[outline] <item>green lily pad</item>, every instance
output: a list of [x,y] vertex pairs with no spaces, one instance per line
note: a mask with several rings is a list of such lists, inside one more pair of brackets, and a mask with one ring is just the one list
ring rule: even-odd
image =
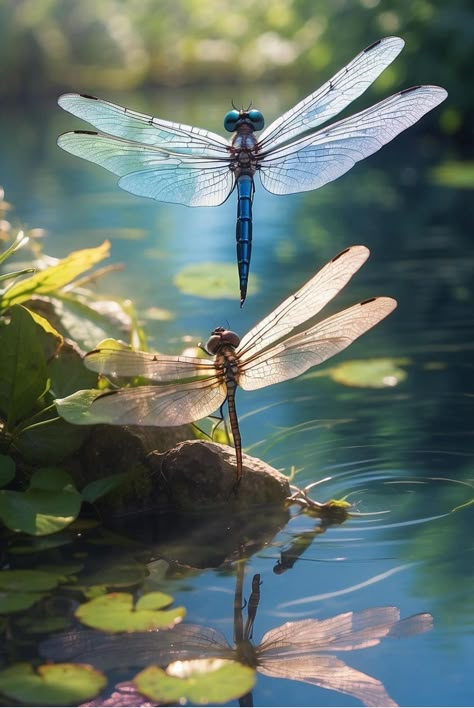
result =
[[[192,264],[183,268],[174,278],[174,284],[183,293],[208,299],[235,299],[239,297],[239,283],[237,270],[234,264],[208,262],[204,263]],[[253,274],[248,287],[247,295],[253,295],[259,290],[257,277]]]
[[83,604],[76,610],[75,615],[83,624],[100,630],[114,632],[127,632],[146,631],[154,629],[166,629],[171,628],[182,620],[186,613],[184,607],[179,607],[171,609],[164,609],[172,603],[173,598],[160,592],[154,592],[141,596],[134,608],[132,595],[128,593],[114,593],[98,597]]
[[346,386],[356,387],[377,388],[393,387],[399,384],[405,380],[407,376],[406,371],[400,367],[405,366],[410,362],[406,359],[374,358],[363,360],[352,360],[343,362],[337,366],[331,368],[327,372],[331,379]]
[[16,466],[14,460],[10,457],[6,455],[0,455],[0,487],[6,486],[15,476]]
[[449,161],[438,166],[432,170],[432,180],[436,183],[446,187],[461,189],[474,189],[474,161]]
[[6,592],[2,592],[0,589],[0,614],[11,614],[29,609],[36,603],[44,597],[48,593],[20,592],[16,591]]
[[56,587],[58,583],[57,577],[52,573],[39,570],[4,570],[0,572],[0,590],[31,592],[50,590]]
[[248,693],[254,686],[256,674],[254,670],[235,661],[220,659],[203,659],[199,660],[179,661],[171,663],[165,671],[158,667],[152,666],[147,668],[135,676],[133,682],[139,691],[152,700],[162,704],[182,705],[186,700],[198,705],[226,703]]
[[22,704],[52,706],[62,706],[81,703],[94,697],[106,686],[107,680],[103,674],[87,665],[66,663],[60,664],[48,664],[37,667],[36,672],[30,664],[24,663],[18,663],[0,672],[0,692]]
[[117,560],[112,557],[109,562],[105,563],[98,569],[82,575],[76,587],[82,591],[92,587],[97,586],[112,588],[128,588],[139,585],[145,579],[147,571],[144,565],[131,560],[127,561],[123,559]]

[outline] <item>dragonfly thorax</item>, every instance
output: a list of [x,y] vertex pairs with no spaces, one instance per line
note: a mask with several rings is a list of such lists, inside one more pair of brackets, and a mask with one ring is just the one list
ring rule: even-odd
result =
[[214,329],[206,344],[206,350],[211,354],[215,355],[225,346],[229,346],[236,348],[240,342],[240,337],[234,332],[221,327],[219,327]]

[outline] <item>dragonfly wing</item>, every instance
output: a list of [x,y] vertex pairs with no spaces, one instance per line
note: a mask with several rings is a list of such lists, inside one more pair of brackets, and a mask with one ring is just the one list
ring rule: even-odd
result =
[[331,260],[298,291],[283,302],[271,313],[247,333],[242,339],[237,352],[240,356],[250,357],[260,351],[269,347],[271,343],[285,336],[296,327],[317,314],[348,282],[368,258],[370,251],[364,246],[354,246],[344,250]]
[[333,316],[324,320],[307,330],[277,344],[273,348],[254,357],[251,355],[241,362],[241,372],[239,378],[239,385],[248,391],[291,379],[303,373],[312,367],[323,362],[343,350],[365,332],[369,330],[394,310],[397,304],[392,298],[380,297],[364,301]]
[[270,192],[276,194],[288,194],[316,189],[344,174],[357,162],[371,155],[417,121],[446,98],[447,93],[444,89],[434,86],[418,86],[400,92],[365,110],[306,137],[272,151],[264,155],[260,163],[260,175],[263,186]]
[[404,46],[404,41],[397,37],[388,37],[376,42],[364,50],[320,88],[299,103],[271,124],[260,136],[259,143],[263,152],[270,151],[283,144],[287,143],[290,139],[303,132],[313,129],[336,115],[362,94],[397,56]]
[[218,159],[228,154],[228,141],[217,134],[191,126],[163,120],[147,115],[132,111],[126,108],[92,96],[70,93],[60,96],[58,103],[63,109],[91,124],[99,130],[109,135],[158,148],[167,152],[177,152],[188,155],[196,154],[202,157],[214,157]]
[[136,195],[148,197],[156,200],[183,204],[190,206],[217,206],[225,201],[234,187],[235,178],[229,168],[227,160],[208,159],[176,153],[171,154],[154,147],[89,131],[77,131],[61,135],[58,140],[58,145],[66,151],[103,167],[121,177],[118,186]]
[[105,393],[94,400],[90,408],[94,421],[118,425],[131,425],[171,427],[193,422],[201,419],[211,414],[222,405],[226,397],[226,387],[217,376],[178,385],[139,386],[134,388],[125,388]]
[[215,373],[214,363],[208,360],[191,357],[177,356],[168,356],[124,349],[102,348],[88,353],[84,358],[84,362],[87,368],[98,373],[114,377],[143,377],[151,381],[160,382],[168,382],[198,377],[209,376]]
[[352,696],[358,699],[366,706],[398,706],[386,692],[382,682],[347,665],[335,656],[320,655],[279,659],[268,659],[258,651],[259,663],[257,669],[259,673],[272,677],[299,681],[323,688]]
[[294,655],[310,654],[315,652],[348,651],[367,648],[378,644],[382,638],[389,635],[400,623],[400,612],[397,607],[386,606],[369,608],[358,612],[347,612],[322,620],[308,619],[286,623],[267,632],[262,639],[259,648],[267,657],[278,658],[284,658]]

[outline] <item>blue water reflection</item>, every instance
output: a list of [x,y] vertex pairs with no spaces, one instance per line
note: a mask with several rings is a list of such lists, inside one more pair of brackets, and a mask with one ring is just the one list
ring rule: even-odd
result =
[[[110,174],[63,153],[55,145],[56,136],[72,123],[54,104],[33,115],[4,113],[0,119],[2,142],[2,182],[22,221],[49,229],[46,251],[55,257],[112,238],[112,261],[125,263],[126,270],[100,283],[100,291],[133,298],[141,315],[151,305],[171,311],[174,320],[144,323],[150,344],[163,352],[179,353],[188,334],[196,343],[205,339],[214,326],[225,324],[242,334],[345,246],[361,242],[371,248],[372,258],[335,303],[336,310],[369,296],[388,295],[398,298],[399,308],[392,316],[337,358],[337,362],[374,357],[407,357],[406,380],[393,388],[370,389],[346,386],[326,376],[305,378],[254,392],[237,392],[244,448],[288,473],[294,465],[300,487],[327,476],[332,478],[312,492],[317,499],[348,496],[361,512],[392,510],[388,516],[354,518],[319,535],[289,571],[278,576],[272,571],[283,550],[299,535],[314,527],[314,521],[299,516],[248,564],[247,584],[253,573],[262,574],[262,599],[255,630],[257,640],[276,624],[303,616],[320,617],[387,604],[400,606],[402,617],[424,611],[434,615],[434,631],[407,639],[391,641],[350,655],[350,665],[378,678],[401,705],[467,705],[472,702],[470,655],[474,652],[472,596],[472,505],[449,515],[449,511],[473,498],[468,486],[432,480],[439,477],[467,483],[473,479],[472,421],[473,401],[472,236],[468,228],[474,207],[469,192],[436,186],[430,179],[430,168],[447,158],[447,149],[429,130],[430,118],[336,182],[315,193],[276,198],[260,189],[254,208],[254,245],[252,275],[258,277],[260,289],[240,311],[237,275],[233,300],[206,300],[179,293],[172,280],[185,264],[204,262],[235,263],[234,204],[231,200],[219,208],[195,209],[156,203],[121,192]],[[173,595],[188,608],[188,620],[216,627],[231,639],[234,578],[214,570],[188,577],[188,590],[177,584]],[[304,684],[260,677],[254,695],[255,705],[356,705],[355,699]],[[172,94],[119,101],[169,118],[199,125],[199,103],[191,96],[176,107]],[[210,99],[205,125],[217,132],[228,96]]]

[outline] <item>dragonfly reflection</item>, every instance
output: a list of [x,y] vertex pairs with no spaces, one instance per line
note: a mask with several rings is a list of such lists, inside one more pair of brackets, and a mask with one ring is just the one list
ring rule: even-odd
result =
[[254,133],[264,128],[264,117],[260,111],[253,108],[229,111],[224,120],[224,129],[235,134],[230,142],[219,135],[202,129],[141,114],[92,96],[67,93],[59,98],[59,105],[103,132],[75,131],[59,136],[58,145],[67,151],[102,166],[120,177],[119,186],[133,194],[189,206],[214,206],[222,204],[237,186],[238,202],[236,235],[241,299],[242,306],[246,295],[252,240],[252,205],[254,193],[254,176],[257,171],[264,188],[274,194],[282,195],[316,189],[344,174],[357,162],[372,154],[418,120],[447,97],[446,90],[436,86],[416,86],[399,92],[369,108],[322,129],[315,129],[335,116],[363,93],[402,50],[405,41],[396,37],[387,37],[369,46],[321,87],[269,125],[257,139]]
[[41,654],[52,660],[66,660],[90,664],[103,671],[114,671],[126,667],[140,667],[152,665],[169,666],[170,662],[212,658],[232,660],[249,665],[265,676],[297,681],[355,697],[367,706],[397,706],[379,680],[348,665],[335,654],[374,647],[385,638],[404,638],[428,631],[433,627],[433,617],[427,613],[421,613],[401,619],[399,608],[391,606],[373,607],[360,611],[350,611],[321,620],[311,618],[287,622],[266,632],[258,645],[254,645],[247,636],[233,648],[222,633],[210,627],[195,624],[181,623],[173,629],[130,634],[122,636],[78,629],[58,635],[42,643]]
[[253,390],[293,378],[342,351],[361,335],[387,316],[397,305],[396,301],[388,297],[370,298],[302,330],[300,325],[313,318],[347,283],[369,256],[369,250],[363,246],[353,246],[339,253],[296,293],[288,298],[241,339],[236,334],[219,326],[213,331],[206,345],[207,352],[216,358],[211,360],[182,356],[168,356],[123,349],[101,348],[86,354],[85,366],[99,373],[114,377],[143,377],[154,385],[144,385],[107,392],[94,400],[89,410],[94,422],[137,425],[175,426],[199,420],[213,413],[227,400],[230,421],[236,453],[238,482],[242,473],[241,439],[235,405],[235,393],[238,385],[247,390]]

